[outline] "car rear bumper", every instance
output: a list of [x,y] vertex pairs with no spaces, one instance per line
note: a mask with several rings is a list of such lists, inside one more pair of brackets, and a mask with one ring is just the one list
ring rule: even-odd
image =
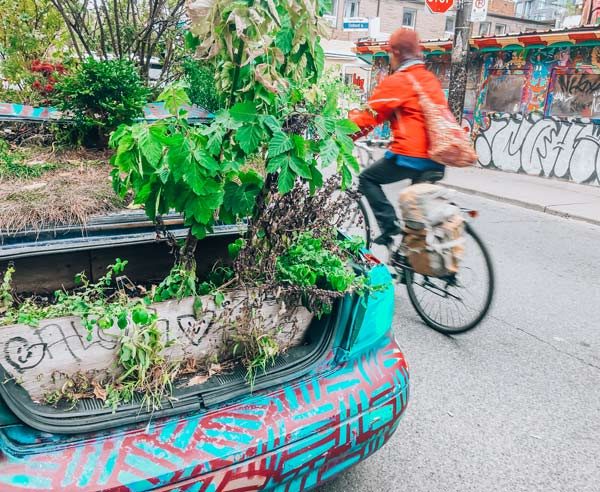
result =
[[62,442],[60,435],[53,443],[21,456],[10,440],[17,437],[35,442],[37,432],[23,426],[4,430],[0,435],[0,491],[60,490],[77,491],[142,491],[149,490],[172,491],[301,491],[314,487],[369,456],[382,446],[394,432],[407,405],[409,384],[407,365],[394,339],[386,338],[378,345],[339,366],[331,357],[325,370],[272,392],[243,399],[229,406],[205,413],[153,423],[143,429],[117,431],[89,436],[84,440]]

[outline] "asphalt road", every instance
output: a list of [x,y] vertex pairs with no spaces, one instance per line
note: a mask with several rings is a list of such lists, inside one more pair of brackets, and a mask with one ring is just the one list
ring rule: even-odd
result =
[[413,311],[403,290],[398,288],[394,330],[411,368],[411,401],[396,434],[380,451],[319,490],[323,492],[408,491],[412,492],[455,491],[600,491],[600,227],[556,217],[509,205],[459,194],[459,203],[480,209],[481,216],[475,225],[490,248],[496,268],[497,288],[495,303],[487,320],[472,332],[451,338],[438,334],[424,326]]

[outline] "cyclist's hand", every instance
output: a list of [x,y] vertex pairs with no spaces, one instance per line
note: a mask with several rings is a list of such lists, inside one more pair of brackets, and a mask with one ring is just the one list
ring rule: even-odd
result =
[[350,136],[355,141],[369,134],[373,129],[376,125],[365,125],[365,112],[356,109],[352,110],[348,113],[348,118],[360,127],[360,131]]

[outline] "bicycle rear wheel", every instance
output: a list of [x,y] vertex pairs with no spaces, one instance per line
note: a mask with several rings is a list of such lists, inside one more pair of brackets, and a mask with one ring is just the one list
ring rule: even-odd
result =
[[480,238],[471,226],[467,223],[465,238],[465,256],[461,262],[459,272],[454,276],[439,278],[425,276],[417,273],[409,267],[404,267],[403,271],[410,301],[420,317],[428,326],[439,332],[449,335],[463,333],[476,327],[484,318],[488,312],[492,303],[495,285],[494,273],[490,255]]

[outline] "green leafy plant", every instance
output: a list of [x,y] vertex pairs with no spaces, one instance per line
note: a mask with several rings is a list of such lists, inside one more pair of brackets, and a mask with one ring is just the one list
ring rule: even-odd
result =
[[12,280],[15,270],[13,266],[9,266],[5,272],[2,278],[2,282],[0,285],[0,315],[7,311],[13,307],[14,299],[12,292]]
[[171,395],[173,382],[179,372],[181,365],[181,361],[169,361],[165,358],[164,350],[173,345],[174,341],[164,342],[161,331],[157,327],[157,317],[154,313],[148,314],[144,306],[140,305],[133,312],[134,325],[130,331],[120,339],[119,351],[117,365],[124,372],[106,386],[106,404],[114,409],[121,403],[128,403],[132,401],[136,393],[144,395],[142,405],[146,405],[148,409],[156,409],[161,408],[163,398]]
[[[183,86],[169,87],[160,97],[174,116],[170,120],[148,124],[142,123],[120,128],[112,137],[111,144],[116,150],[113,176],[116,188],[122,194],[131,190],[151,218],[171,210],[182,212],[190,232],[179,256],[179,263],[189,270],[194,269],[193,254],[198,240],[211,231],[216,221],[234,223],[242,217],[259,217],[275,182],[280,195],[290,192],[299,181],[309,182],[313,191],[323,184],[321,168],[337,164],[345,187],[352,181],[351,169],[358,170],[358,163],[352,155],[353,144],[351,136],[358,128],[348,120],[340,118],[336,106],[336,94],[327,94],[332,99],[315,113],[307,113],[302,94],[307,84],[316,85],[323,70],[324,54],[318,40],[325,28],[317,13],[317,4],[314,0],[282,2],[243,0],[236,2],[217,0],[203,22],[196,22],[193,10],[191,31],[197,36],[197,56],[214,66],[218,92],[226,96],[226,109],[219,111],[211,124],[203,128],[190,127],[178,108],[190,100]],[[265,169],[256,170],[251,166],[258,156]]]
[[52,5],[51,0],[0,0],[0,70],[2,78],[9,83],[9,89],[3,88],[4,84],[0,85],[0,100],[18,103],[32,104],[36,105],[42,103],[47,98],[43,95],[46,84],[52,85],[52,78],[42,78],[47,82],[38,88],[34,85],[36,80],[41,80],[36,76],[35,61],[51,59],[55,56],[68,57],[68,48],[66,44],[68,37],[68,30],[59,13]]
[[224,108],[224,97],[217,89],[215,78],[215,67],[210,63],[204,62],[188,57],[182,63],[182,68],[187,85],[186,91],[191,102],[205,109],[210,112],[216,112]]
[[130,298],[125,291],[123,273],[128,262],[117,258],[114,263],[108,266],[106,274],[94,283],[90,282],[84,273],[77,274],[76,282],[81,286],[71,292],[56,291],[53,304],[35,302],[35,298],[29,298],[19,304],[13,296],[11,283],[15,268],[8,268],[0,285],[0,325],[22,323],[36,327],[41,320],[65,316],[78,316],[90,334],[96,328],[106,330],[116,325],[122,330],[129,329],[120,337],[118,356],[116,363],[119,370],[115,376],[109,377],[101,384],[84,374],[60,375],[65,381],[60,389],[49,393],[44,397],[47,404],[55,405],[64,402],[73,407],[81,398],[99,397],[115,409],[118,404],[132,401],[136,393],[143,394],[143,401],[148,407],[159,408],[164,397],[172,393],[172,384],[182,365],[182,361],[171,361],[166,359],[163,352],[175,342],[165,342],[157,325],[157,315],[147,309],[151,298]]
[[316,237],[310,232],[304,232],[299,235],[285,254],[276,259],[277,276],[282,280],[301,287],[313,287],[340,292],[347,292],[357,280],[356,274],[350,269],[346,258],[326,248],[323,239]]
[[20,323],[32,326],[37,326],[41,320],[65,316],[76,316],[80,317],[84,326],[90,333],[97,327],[101,329],[108,329],[116,325],[123,329],[127,327],[129,317],[137,314],[139,319],[148,316],[148,312],[138,307],[134,309],[132,303],[137,303],[129,297],[120,283],[120,277],[128,261],[116,258],[115,263],[108,266],[106,274],[93,284],[84,273],[77,274],[75,281],[80,287],[70,292],[62,290],[54,292],[54,303],[38,303],[35,298],[26,298],[22,303],[13,303],[7,310],[0,319],[0,325],[7,325]]
[[264,373],[269,366],[273,364],[276,358],[281,353],[281,348],[272,334],[265,333],[261,330],[254,327],[249,332],[237,335],[234,339],[234,344],[232,352],[234,356],[239,356],[246,369],[246,380],[250,387],[254,387],[256,377],[260,372]]
[[56,165],[51,163],[35,164],[27,164],[22,154],[17,151],[11,150],[9,144],[0,138],[0,179],[27,179],[39,177],[46,172],[56,168]]
[[176,299],[180,300],[185,297],[196,296],[197,292],[196,280],[196,274],[195,270],[184,269],[179,265],[175,265],[168,274],[153,291],[151,296],[154,301],[163,301],[171,299]]
[[143,109],[150,92],[144,84],[134,64],[125,60],[105,60],[99,61],[89,58],[81,64],[75,72],[62,78],[55,86],[53,102],[56,107],[74,119],[75,128],[80,139],[88,145],[102,147],[106,146],[110,132],[123,123],[131,123],[134,119],[143,115]]

